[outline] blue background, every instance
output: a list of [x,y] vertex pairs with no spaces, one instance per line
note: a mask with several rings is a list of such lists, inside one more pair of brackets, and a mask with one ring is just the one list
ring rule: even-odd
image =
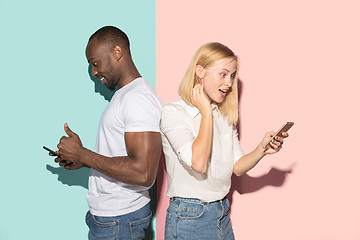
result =
[[[88,169],[69,171],[58,167],[42,148],[43,144],[55,150],[60,137],[64,135],[63,125],[66,121],[72,130],[79,134],[85,147],[93,149],[95,145],[98,123],[102,112],[108,103],[111,93],[95,79],[89,76],[88,64],[85,57],[85,49],[89,36],[102,26],[111,25],[117,26],[127,33],[130,39],[132,55],[140,72],[155,89],[155,0],[129,1],[30,1],[0,0],[0,30],[1,110],[1,171],[0,240],[23,239],[88,239],[88,229],[84,220],[88,206],[86,201]],[[155,228],[155,217],[153,223],[153,232]]]

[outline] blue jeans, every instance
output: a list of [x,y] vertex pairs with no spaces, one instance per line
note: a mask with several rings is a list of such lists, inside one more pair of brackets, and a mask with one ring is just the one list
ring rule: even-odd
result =
[[150,203],[149,203],[137,211],[127,214],[118,216],[110,217],[104,217],[92,215],[89,210],[86,215],[86,223],[90,230],[91,240],[131,240],[145,239],[145,232],[151,221],[152,215],[150,208]]
[[180,240],[210,240],[208,239],[216,240],[235,240],[229,214],[229,202],[227,198],[214,202],[204,202],[197,199],[174,197],[170,199],[170,203],[167,212],[165,228],[165,240],[171,240],[175,239]]

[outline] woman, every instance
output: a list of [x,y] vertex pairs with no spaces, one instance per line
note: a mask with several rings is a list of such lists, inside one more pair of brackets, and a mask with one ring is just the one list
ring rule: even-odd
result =
[[227,47],[219,43],[209,43],[204,45],[196,52],[179,88],[180,100],[171,103],[163,108],[161,119],[161,127],[162,139],[168,177],[168,187],[167,196],[171,198],[167,213],[165,231],[165,239],[235,239],[229,216],[229,203],[226,196],[230,189],[232,173],[240,176],[256,165],[265,155],[278,152],[281,148],[286,133],[272,141],[269,148],[263,149],[264,144],[276,133],[272,132],[266,133],[260,144],[251,153],[244,155],[240,147],[237,131],[235,126],[238,120],[238,95],[237,91],[238,61],[234,53]]

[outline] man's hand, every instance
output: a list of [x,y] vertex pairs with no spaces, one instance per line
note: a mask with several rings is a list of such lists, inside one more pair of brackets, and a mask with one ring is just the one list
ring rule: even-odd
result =
[[63,166],[65,168],[69,170],[75,170],[79,169],[83,167],[88,167],[88,166],[82,163],[78,162],[72,162],[65,160],[60,159],[62,158],[57,157],[54,161],[57,163],[59,163],[59,166]]
[[57,146],[61,157],[61,161],[57,161],[60,162],[64,160],[68,162],[64,162],[64,166],[69,164],[70,162],[75,163],[80,161],[80,158],[82,150],[84,150],[82,143],[78,135],[70,130],[70,129],[67,123],[64,124],[64,129],[68,137],[64,136],[60,139],[60,143]]

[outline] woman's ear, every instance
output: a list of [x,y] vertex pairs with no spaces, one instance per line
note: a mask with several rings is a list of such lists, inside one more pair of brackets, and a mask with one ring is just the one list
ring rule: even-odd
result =
[[123,56],[123,52],[121,48],[119,46],[115,46],[112,53],[114,57],[116,60],[117,61],[119,61],[122,57]]
[[196,75],[201,79],[204,77],[205,71],[204,67],[200,65],[196,65],[195,70]]

